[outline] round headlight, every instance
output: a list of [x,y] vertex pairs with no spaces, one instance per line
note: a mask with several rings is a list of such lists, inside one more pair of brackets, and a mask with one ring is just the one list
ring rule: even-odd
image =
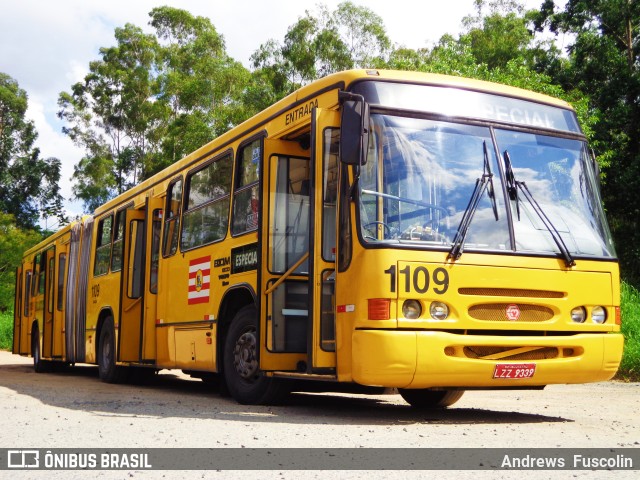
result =
[[420,302],[416,300],[405,300],[402,307],[402,311],[405,318],[410,319],[416,319],[420,317],[422,313],[422,308]]
[[605,308],[601,306],[597,306],[595,307],[594,307],[591,313],[591,317],[593,322],[599,324],[603,324],[606,320],[607,317]]
[[447,320],[449,313],[449,309],[447,305],[442,302],[432,302],[430,305],[430,314],[433,319],[438,320]]
[[583,307],[575,307],[571,312],[571,318],[574,322],[579,323],[583,323],[586,319],[586,309]]

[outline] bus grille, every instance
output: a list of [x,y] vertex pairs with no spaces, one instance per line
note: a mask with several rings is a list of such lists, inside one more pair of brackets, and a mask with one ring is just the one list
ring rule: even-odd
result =
[[[493,357],[488,360],[498,360],[521,361],[549,359],[557,358],[559,354],[557,347],[549,347],[539,348],[531,351],[523,352],[518,352],[519,347],[498,347],[476,346],[466,346],[462,349],[467,358],[482,359],[485,357]],[[514,351],[512,355],[508,354],[509,351]],[[505,351],[505,356],[499,355]],[[570,352],[569,357],[574,352]]]
[[520,312],[518,319],[513,321],[507,317],[507,310],[510,304],[504,303],[496,304],[484,304],[471,306],[469,309],[469,314],[472,318],[485,321],[532,322],[541,322],[549,320],[553,318],[553,311],[548,307],[537,305],[527,305],[517,304]]
[[458,291],[459,294],[464,295],[489,296],[517,297],[542,298],[562,298],[566,295],[562,292],[542,290],[524,289],[494,288],[460,288]]

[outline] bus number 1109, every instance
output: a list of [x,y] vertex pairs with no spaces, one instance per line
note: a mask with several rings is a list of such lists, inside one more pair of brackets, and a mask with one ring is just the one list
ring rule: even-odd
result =
[[415,266],[407,265],[398,271],[396,265],[391,265],[384,273],[390,275],[390,292],[396,293],[396,281],[404,282],[404,293],[408,293],[415,292],[419,294],[423,294],[429,291],[429,289],[433,283],[432,289],[435,294],[441,295],[447,292],[449,285],[449,274],[444,268],[440,267],[434,269],[432,273],[423,265]]

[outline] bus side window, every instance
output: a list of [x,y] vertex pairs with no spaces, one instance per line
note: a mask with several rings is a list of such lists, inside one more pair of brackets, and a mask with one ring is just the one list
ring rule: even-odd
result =
[[126,209],[116,212],[113,242],[113,246],[111,260],[111,271],[114,272],[122,270],[122,264],[124,244],[124,233],[126,218]]
[[66,264],[66,253],[61,253],[59,256],[58,279],[57,304],[57,310],[62,312],[64,303],[64,283]]
[[186,205],[183,215],[183,222],[181,232],[181,250],[186,250],[213,243],[224,239],[228,231],[229,209],[232,171],[232,154],[226,154],[189,174],[187,178],[185,200]]
[[162,209],[154,209],[152,217],[152,233],[151,256],[150,276],[149,289],[150,293],[157,294],[158,292],[158,275],[160,251],[160,238],[162,222]]
[[96,248],[94,270],[94,276],[106,274],[109,270],[110,257],[111,251],[112,224],[113,220],[113,215],[106,216],[99,221]]
[[47,266],[46,257],[46,253],[42,253],[40,257],[40,265],[38,283],[38,289],[37,291],[38,295],[44,295],[45,293],[46,268]]
[[166,214],[164,224],[163,251],[163,256],[167,257],[176,253],[178,244],[178,235],[180,223],[180,216],[182,200],[182,178],[178,178],[170,184],[167,193],[167,202],[165,210]]
[[55,251],[54,254],[49,260],[48,271],[47,273],[48,277],[47,289],[48,288],[47,296],[48,304],[48,313],[53,313],[54,307],[54,290],[55,268]]
[[260,174],[260,166],[262,159],[262,143],[261,139],[257,139],[242,148],[237,156],[238,160],[233,204],[232,229],[232,235],[237,235],[256,230],[258,226],[259,202],[259,187],[258,183]]
[[31,296],[32,280],[33,274],[31,270],[26,272],[25,281],[25,288],[24,293],[25,291],[24,306],[24,316],[29,318],[30,312],[30,304]]

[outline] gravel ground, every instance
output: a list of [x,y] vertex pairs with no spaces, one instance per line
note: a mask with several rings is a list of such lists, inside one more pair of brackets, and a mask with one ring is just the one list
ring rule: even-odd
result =
[[[81,366],[61,372],[42,374],[32,373],[31,360],[0,351],[0,448],[175,448],[269,448],[280,447],[309,448],[362,448],[383,447],[412,448],[444,447],[527,448],[640,448],[640,383],[609,382],[583,385],[555,385],[542,391],[468,392],[452,407],[443,411],[423,412],[412,409],[398,395],[312,394],[295,393],[283,406],[241,406],[199,381],[175,371],[163,371],[147,385],[110,385],[99,382],[96,367]],[[54,478],[250,478],[360,478],[369,480],[376,478],[474,478],[637,478],[637,471],[353,471],[124,471],[9,472],[0,470],[0,478]]]

